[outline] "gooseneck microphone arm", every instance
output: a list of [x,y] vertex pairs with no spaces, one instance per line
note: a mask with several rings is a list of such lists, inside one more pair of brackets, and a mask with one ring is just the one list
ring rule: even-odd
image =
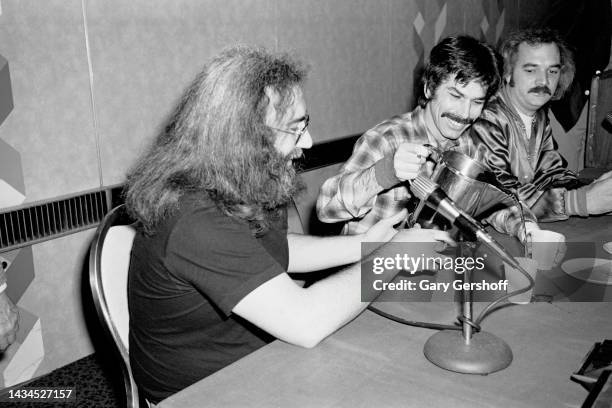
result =
[[422,175],[418,175],[411,183],[410,187],[413,194],[423,202],[446,218],[462,232],[463,232],[467,239],[473,241],[477,240],[483,243],[488,247],[504,261],[518,269],[522,269],[516,260],[498,243],[486,231],[479,222],[459,208],[436,183]]

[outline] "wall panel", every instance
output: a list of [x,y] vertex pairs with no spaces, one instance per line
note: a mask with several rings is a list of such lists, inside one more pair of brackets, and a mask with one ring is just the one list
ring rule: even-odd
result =
[[327,140],[361,132],[385,118],[393,108],[389,103],[388,94],[391,88],[391,71],[389,61],[389,28],[385,18],[388,14],[389,2],[385,0],[370,0],[329,2],[324,0],[304,1],[298,0],[280,1],[276,2],[278,9],[278,49],[294,50],[312,65],[312,69],[307,88],[307,96],[312,119],[312,135],[315,142]]
[[[99,186],[96,145],[94,138],[83,21],[80,0],[20,1],[2,1],[2,13],[0,17],[0,52],[9,62],[13,109],[0,128],[0,139],[19,155],[20,167],[12,169],[22,177],[24,188],[24,199],[8,205],[16,205],[89,189]],[[0,382],[5,385],[27,380],[32,376],[72,361],[92,351],[89,338],[85,335],[81,307],[80,291],[65,291],[80,284],[82,271],[81,254],[88,243],[78,233],[67,245],[59,240],[46,243],[47,251],[40,251],[38,246],[1,254],[12,261],[7,273],[12,299],[19,305],[22,318],[17,342],[1,359],[2,376]],[[15,297],[15,288],[21,288],[25,284],[24,293]],[[23,353],[25,346],[34,348]]]
[[87,319],[95,319],[93,315],[85,316],[84,310],[89,308],[83,304],[85,297],[83,290],[88,290],[88,277],[85,266],[88,258],[89,243],[93,236],[94,230],[88,230],[33,246],[34,258],[34,267],[36,271],[36,278],[22,297],[20,305],[37,315],[41,322],[45,352],[45,358],[40,368],[35,374],[39,375],[90,354],[93,350],[92,342],[87,329]]
[[[391,71],[391,86],[389,90],[389,101],[391,108],[386,114],[387,116],[408,111],[415,105],[416,101],[414,96],[416,84],[423,64],[423,48],[419,44],[415,46],[418,36],[416,34],[415,21],[421,12],[416,2],[406,2],[402,0],[391,1],[388,15],[390,32],[389,37],[389,63]],[[368,126],[372,127],[374,123]]]
[[9,62],[13,93],[14,109],[0,128],[0,137],[14,148],[20,152],[26,189],[26,202],[93,188],[98,184],[98,170],[96,164],[96,148],[93,134],[83,25],[80,0],[50,0],[45,2],[31,1],[3,1],[0,19],[0,52]]
[[271,1],[216,0],[198,1],[155,1],[87,0],[86,5],[94,80],[94,90],[98,129],[101,145],[101,164],[105,185],[122,182],[126,170],[142,148],[157,132],[174,107],[184,89],[201,69],[204,63],[223,48],[236,43],[245,43],[275,47],[275,25]]

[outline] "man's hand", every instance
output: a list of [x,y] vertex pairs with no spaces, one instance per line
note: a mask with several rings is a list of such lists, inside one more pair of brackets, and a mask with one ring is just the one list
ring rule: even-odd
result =
[[589,213],[593,215],[602,214],[612,211],[612,171],[610,171],[605,173],[589,185],[587,189],[587,209]]
[[417,223],[414,228],[400,230],[393,238],[390,242],[397,243],[403,243],[400,247],[406,253],[410,256],[417,258],[423,257],[427,259],[432,258],[439,259],[444,264],[449,257],[440,253],[450,246],[456,246],[455,242],[446,231],[431,229],[422,229]]
[[405,220],[408,211],[405,209],[395,215],[381,220],[372,226],[365,234],[363,242],[386,242],[393,238],[397,234],[397,230],[393,226]]
[[425,162],[430,153],[428,149],[423,145],[407,142],[399,145],[394,155],[393,163],[396,177],[401,180],[412,180],[418,176],[422,166]]
[[538,220],[542,222],[548,222],[567,219],[565,211],[563,196],[567,193],[565,188],[551,188],[543,193],[533,206],[530,208]]
[[456,246],[456,242],[451,238],[448,232],[435,229],[426,229],[422,228],[417,224],[414,228],[406,229],[402,229],[392,238],[391,242],[399,242],[430,243],[434,243],[438,244],[442,243],[446,245]]
[[8,347],[11,344],[15,341],[18,328],[18,308],[13,303],[5,292],[0,293],[0,351],[5,351]]

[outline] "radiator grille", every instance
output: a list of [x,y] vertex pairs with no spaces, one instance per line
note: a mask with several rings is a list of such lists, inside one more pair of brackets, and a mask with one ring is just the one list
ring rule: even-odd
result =
[[5,212],[0,212],[0,252],[3,252],[29,245],[97,226],[109,209],[111,201],[110,196],[110,190],[85,193],[48,202],[40,203],[26,207],[9,210]]

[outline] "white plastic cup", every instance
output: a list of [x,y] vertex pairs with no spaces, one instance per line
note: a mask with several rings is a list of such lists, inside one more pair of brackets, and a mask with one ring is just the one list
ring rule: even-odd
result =
[[[507,289],[507,293],[509,293],[519,289],[525,288],[529,283],[528,278],[522,274],[519,270],[504,262],[505,277],[506,277],[508,284]],[[515,259],[523,269],[525,269],[534,280],[535,281],[536,274],[538,267],[537,261],[533,259],[522,257],[515,257]],[[531,300],[533,289],[532,288],[526,292],[510,297],[509,301],[516,304],[528,304]]]
[[537,261],[538,265],[538,269],[545,270],[550,270],[561,262],[565,254],[566,250],[565,237],[563,234],[547,230],[532,230],[528,237],[529,252],[531,253],[531,258]]

